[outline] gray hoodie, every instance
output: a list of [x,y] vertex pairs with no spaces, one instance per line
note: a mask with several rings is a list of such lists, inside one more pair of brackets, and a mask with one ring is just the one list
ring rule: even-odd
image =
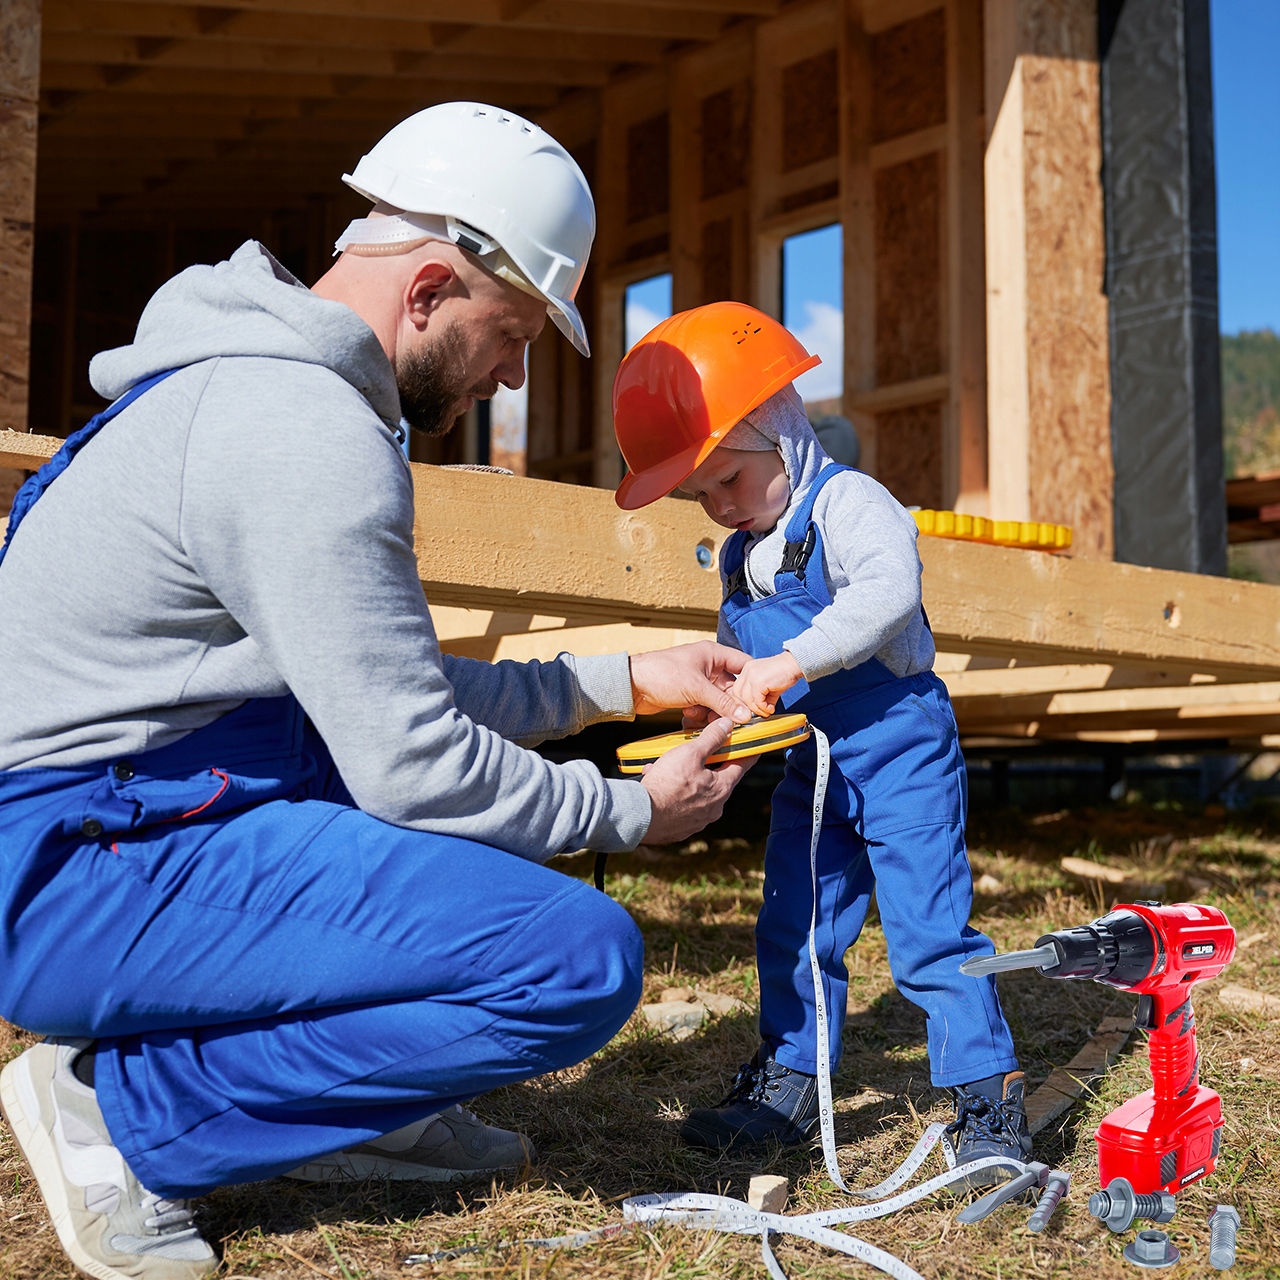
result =
[[0,769],[80,767],[165,746],[252,698],[294,693],[326,742],[351,793],[364,811],[395,825],[474,839],[538,861],[569,848],[620,850],[636,846],[651,821],[648,793],[635,781],[608,781],[589,763],[552,764],[518,745],[569,734],[595,721],[634,715],[627,656],[493,664],[441,656],[417,573],[410,475],[396,437],[400,406],[393,371],[375,335],[351,309],[313,295],[252,241],[225,263],[190,268],[159,289],[141,317],[134,344],[97,355],[90,368],[94,387],[111,400],[156,371],[181,369],[126,409],[84,448],[25,519],[0,570]]
[[[823,537],[823,573],[833,603],[818,613],[809,628],[784,643],[809,682],[876,657],[899,678],[931,670],[935,655],[933,638],[925,622],[921,600],[921,566],[916,547],[918,531],[913,518],[880,483],[858,470],[839,472],[821,489],[812,516]],[[731,437],[724,442],[728,447],[776,447],[782,458],[791,489],[788,507],[772,530],[748,538],[746,553],[747,586],[753,600],[774,593],[774,576],[782,562],[788,520],[823,468],[832,461],[822,449],[793,388],[787,386],[744,419],[762,440],[737,442]],[[719,626],[720,641],[739,647],[722,614]]]

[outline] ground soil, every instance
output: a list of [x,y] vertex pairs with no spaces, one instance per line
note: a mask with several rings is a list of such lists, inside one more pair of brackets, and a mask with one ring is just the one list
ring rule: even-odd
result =
[[[763,1276],[758,1240],[680,1230],[630,1231],[572,1253],[501,1246],[525,1237],[554,1235],[617,1222],[624,1197],[648,1191],[697,1189],[743,1196],[752,1173],[777,1171],[791,1178],[793,1212],[847,1204],[827,1180],[816,1150],[775,1151],[760,1159],[716,1157],[682,1147],[676,1135],[686,1109],[718,1099],[755,1044],[752,924],[761,898],[762,847],[738,839],[613,858],[608,890],[638,919],[647,941],[646,1002],[670,987],[695,985],[741,998],[751,1011],[719,1018],[684,1042],[653,1033],[638,1015],[610,1045],[579,1068],[486,1096],[473,1105],[485,1119],[529,1133],[541,1153],[535,1168],[488,1184],[437,1188],[420,1184],[315,1186],[282,1180],[221,1190],[199,1203],[200,1226],[225,1256],[224,1277],[346,1280],[440,1275],[664,1280]],[[1060,857],[1071,854],[1130,868],[1165,888],[1165,901],[1202,900],[1225,908],[1245,945],[1224,978],[1196,990],[1203,1081],[1222,1093],[1227,1129],[1217,1172],[1182,1193],[1170,1230],[1183,1259],[1171,1276],[1208,1276],[1206,1216],[1215,1203],[1235,1204],[1242,1219],[1236,1275],[1280,1277],[1280,1021],[1232,1012],[1215,995],[1226,982],[1280,995],[1280,823],[1123,807],[1112,810],[978,817],[970,829],[975,879],[987,876],[975,903],[975,921],[1003,950],[1030,945],[1043,931],[1086,921],[1113,899],[1059,869]],[[1140,1044],[1111,1070],[1094,1091],[1038,1138],[1036,1158],[1071,1170],[1073,1189],[1043,1236],[1026,1232],[1026,1208],[1009,1207],[973,1228],[955,1221],[964,1200],[941,1195],[891,1219],[859,1225],[861,1236],[905,1259],[924,1276],[1013,1280],[1056,1276],[1133,1277],[1122,1244],[1087,1215],[1084,1202],[1098,1184],[1092,1130],[1100,1116],[1149,1083]],[[843,1171],[852,1186],[873,1184],[901,1159],[927,1123],[951,1115],[946,1099],[929,1085],[923,1016],[892,987],[883,936],[874,915],[848,959],[852,977],[835,1120]],[[1077,1052],[1103,1017],[1131,1012],[1134,1000],[1093,983],[1057,983],[1024,972],[1002,978],[1001,992],[1025,1068],[1034,1084]],[[75,1274],[60,1252],[26,1165],[0,1124],[0,1276],[5,1280],[50,1280]],[[879,1274],[810,1243],[786,1239],[777,1245],[781,1264],[794,1278]],[[446,1262],[404,1267],[407,1255],[474,1245],[482,1248]],[[0,1062],[15,1056],[32,1038],[0,1022]],[[561,860],[567,874],[589,877],[589,858]]]

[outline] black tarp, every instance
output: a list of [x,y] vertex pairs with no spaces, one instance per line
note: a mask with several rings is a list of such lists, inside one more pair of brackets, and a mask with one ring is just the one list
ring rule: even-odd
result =
[[1116,559],[1132,563],[1218,575],[1226,571],[1226,520],[1222,443],[1212,86],[1208,0],[1098,0],[1112,396]]

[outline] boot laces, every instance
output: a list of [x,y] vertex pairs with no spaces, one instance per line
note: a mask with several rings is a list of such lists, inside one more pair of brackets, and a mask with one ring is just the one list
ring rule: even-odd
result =
[[768,1094],[777,1092],[780,1087],[777,1071],[771,1072],[769,1067],[777,1065],[772,1063],[761,1065],[746,1063],[740,1067],[728,1094],[721,1104],[722,1107],[736,1103],[759,1105],[767,1100]]
[[144,1214],[150,1212],[152,1216],[144,1217],[144,1225],[156,1234],[170,1240],[184,1239],[198,1234],[193,1214],[185,1200],[169,1200],[149,1191],[140,1202]]
[[1020,1099],[1010,1096],[997,1101],[980,1094],[972,1094],[965,1092],[958,1096],[956,1119],[946,1127],[946,1133],[951,1136],[959,1136],[968,1128],[977,1139],[998,1142],[1002,1140],[1002,1133],[1015,1140],[1018,1135],[1018,1126],[1015,1114]]

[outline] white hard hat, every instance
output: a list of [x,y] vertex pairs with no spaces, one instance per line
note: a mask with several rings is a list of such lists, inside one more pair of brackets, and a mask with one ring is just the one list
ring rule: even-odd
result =
[[409,117],[384,136],[343,180],[383,209],[443,218],[449,239],[481,257],[509,258],[517,272],[497,271],[545,301],[552,320],[583,355],[590,355],[587,334],[574,299],[582,280],[596,228],[594,202],[585,177],[569,153],[540,127],[510,112],[479,103],[453,102],[428,108]]

